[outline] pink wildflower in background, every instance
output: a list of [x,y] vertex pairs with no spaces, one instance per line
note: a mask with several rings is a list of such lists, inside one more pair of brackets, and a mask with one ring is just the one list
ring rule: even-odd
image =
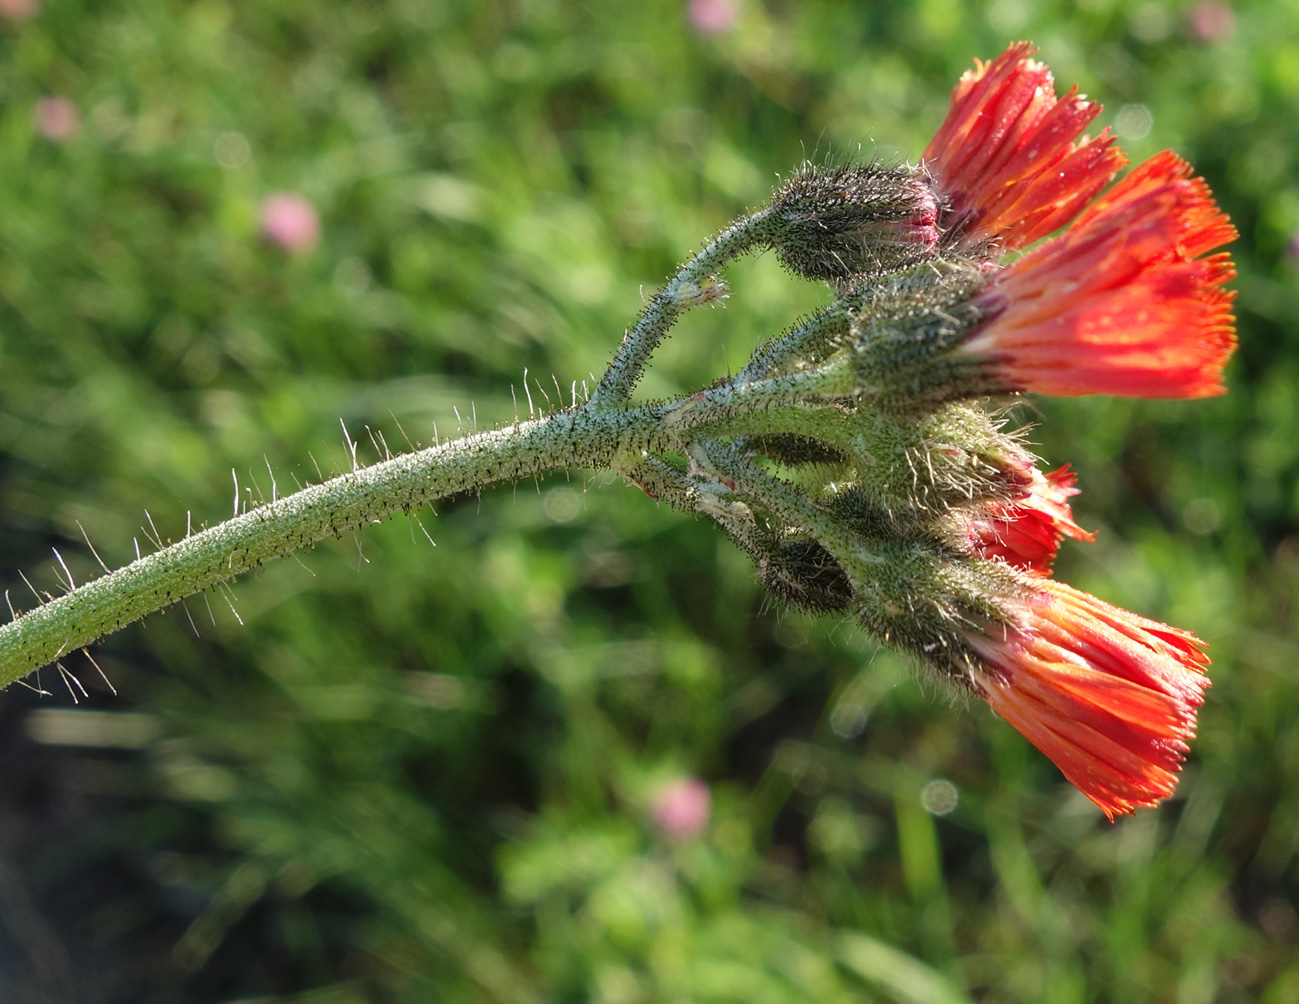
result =
[[0,0],[0,19],[14,22],[28,20],[36,14],[40,7],[40,0]]
[[1206,0],[1193,6],[1187,12],[1187,22],[1191,35],[1200,41],[1211,44],[1224,41],[1234,33],[1235,25],[1235,16],[1230,6],[1218,0]]
[[699,34],[709,36],[726,33],[735,27],[739,18],[739,8],[735,0],[688,0],[686,7],[686,16],[690,24]]
[[80,112],[72,102],[64,98],[56,96],[48,96],[40,99],[33,105],[32,116],[36,131],[46,139],[58,143],[69,139],[79,131],[81,123]]
[[711,809],[711,794],[707,786],[699,779],[691,777],[673,781],[658,789],[651,801],[651,816],[656,826],[668,837],[679,840],[690,840],[700,835],[708,825]]
[[262,202],[260,210],[260,225],[262,234],[271,242],[290,252],[306,251],[315,247],[320,237],[320,225],[318,213],[312,203],[300,195],[293,193],[277,193],[268,197]]

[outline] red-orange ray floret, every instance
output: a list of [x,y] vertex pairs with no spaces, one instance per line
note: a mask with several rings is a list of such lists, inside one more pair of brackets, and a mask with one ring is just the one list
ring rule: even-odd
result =
[[950,206],[942,225],[960,230],[970,241],[996,240],[1006,251],[1024,247],[1066,224],[1111,181],[1127,161],[1107,130],[1074,144],[1083,130],[1103,109],[1072,88],[1062,99],[1055,96],[1053,76],[1045,65],[1029,57],[1037,50],[1028,42],[1018,42],[988,64],[976,59],[975,69],[964,74],[953,92],[948,114],[924,153],[924,161]]
[[972,672],[973,686],[992,708],[1056,764],[1065,777],[1112,819],[1140,807],[1152,807],[1173,793],[1208,681],[1203,643],[1189,633],[1143,618],[1058,582],[1044,578],[1024,606],[1020,622],[1002,635],[971,633],[969,641],[982,662]]
[[1065,233],[1030,251],[1004,269],[977,298],[980,308],[992,318],[957,350],[990,362],[1008,389],[1059,395],[1105,393],[1131,396],[1193,398],[1223,393],[1222,370],[1235,345],[1233,293],[1221,287],[1236,274],[1229,253],[1199,257],[1236,237],[1236,230],[1215,204],[1203,179],[1190,177],[1191,166],[1167,150],[1138,167],[1088,207]]
[[1074,521],[1068,499],[1079,492],[1075,486],[1077,475],[1066,466],[1044,475],[1034,469],[1034,478],[1026,488],[1024,496],[1011,502],[995,504],[972,520],[967,529],[971,549],[977,556],[1001,561],[1030,574],[1044,576],[1049,574],[1063,536],[1085,541],[1094,541],[1094,534],[1084,530]]

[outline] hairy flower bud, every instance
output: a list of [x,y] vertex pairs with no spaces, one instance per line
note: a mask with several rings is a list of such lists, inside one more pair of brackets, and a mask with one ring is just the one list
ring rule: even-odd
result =
[[788,534],[780,536],[772,535],[766,548],[755,554],[761,581],[776,598],[814,614],[846,612],[850,607],[853,597],[851,582],[830,553],[817,541],[803,534]]
[[[894,527],[917,527],[956,508],[980,507],[977,515],[991,519],[999,518],[991,507],[1020,503],[1040,479],[1034,455],[1023,445],[1024,430],[1008,430],[1008,415],[970,402],[956,402],[912,416],[872,410],[869,402],[837,401],[828,404],[796,403],[756,409],[743,415],[744,447],[752,453],[763,454],[780,465],[804,471],[799,480],[838,485],[831,493],[851,486]],[[688,420],[694,414],[686,404],[681,410]]]
[[920,413],[949,401],[985,394],[981,363],[954,355],[954,350],[977,329],[986,316],[974,298],[990,284],[990,267],[962,259],[946,258],[895,273],[874,284],[854,311],[848,336],[842,340],[847,352],[823,366],[827,387],[837,387],[849,380],[854,391],[881,409],[899,413]]
[[780,260],[789,270],[808,279],[845,280],[857,274],[878,275],[925,260],[933,254],[941,241],[938,226],[939,202],[925,174],[907,167],[889,168],[872,165],[824,168],[807,164],[773,195],[772,244]]
[[961,685],[965,679],[974,654],[967,637],[970,632],[999,631],[1014,621],[1006,603],[1026,592],[1023,580],[1004,564],[965,557],[928,536],[912,535],[870,540],[865,544],[863,561],[844,560],[844,565],[853,581],[858,616],[864,626],[878,637],[921,657],[926,664]]
[[959,402],[912,419],[862,409],[844,417],[841,443],[853,459],[856,485],[870,502],[898,526],[918,526],[955,508],[976,504],[1003,505],[1019,500],[1033,482],[1035,459],[1023,446],[1018,434],[1005,431],[1006,418],[988,414],[983,408]]

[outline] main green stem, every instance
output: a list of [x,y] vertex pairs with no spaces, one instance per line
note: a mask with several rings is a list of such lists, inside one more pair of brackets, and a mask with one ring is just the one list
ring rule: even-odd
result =
[[[654,483],[665,501],[683,508],[694,509],[697,492],[690,479],[647,461],[647,454],[676,442],[662,419],[676,404],[628,408],[625,402],[657,345],[684,310],[724,295],[724,286],[708,287],[723,264],[770,239],[771,208],[743,217],[717,234],[658,291],[629,331],[590,401],[580,408],[478,434],[374,464],[260,506],[50,600],[0,628],[0,688],[140,618],[323,539],[439,499],[563,468],[613,468],[637,483]],[[725,521],[727,512],[710,513]]]
[[143,617],[322,539],[443,498],[564,468],[605,468],[633,462],[666,442],[660,425],[665,406],[656,405],[630,409],[591,405],[469,436],[359,469],[262,505],[103,576],[22,614],[0,629],[0,688]]

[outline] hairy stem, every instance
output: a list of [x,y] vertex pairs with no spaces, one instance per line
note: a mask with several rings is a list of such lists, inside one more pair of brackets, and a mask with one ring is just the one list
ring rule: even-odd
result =
[[594,402],[579,409],[476,434],[359,469],[260,506],[83,585],[22,615],[0,629],[0,688],[140,618],[320,540],[436,500],[562,468],[611,467],[634,459],[666,441],[660,427],[663,404],[631,409],[595,406]]
[[801,360],[805,363],[826,354],[835,338],[847,334],[851,323],[850,308],[856,301],[841,299],[815,314],[788,332],[761,345],[734,380],[738,383],[756,381],[777,372],[792,360]]
[[[845,367],[824,367],[820,370],[806,371],[748,382],[736,379],[698,393],[671,408],[665,415],[664,425],[681,437],[691,430],[703,427],[716,431],[719,427],[740,432],[763,431],[779,431],[813,433],[817,426],[817,413],[831,414],[833,402],[851,397],[854,391],[853,383],[835,371]],[[795,424],[794,428],[776,428],[782,422]],[[810,420],[814,425],[797,428],[798,423]],[[767,416],[775,416],[769,426]]]
[[868,544],[837,519],[816,505],[794,486],[757,468],[731,449],[712,441],[707,441],[702,445],[707,462],[721,474],[734,483],[737,495],[751,499],[769,510],[781,519],[808,532],[817,539],[855,581],[862,581],[861,569],[885,560],[871,550]]
[[648,362],[651,354],[683,311],[707,299],[698,295],[700,289],[723,265],[767,240],[772,210],[768,207],[736,221],[717,234],[699,252],[683,265],[654,296],[624,338],[608,369],[597,386],[592,400],[614,404],[626,401]]

